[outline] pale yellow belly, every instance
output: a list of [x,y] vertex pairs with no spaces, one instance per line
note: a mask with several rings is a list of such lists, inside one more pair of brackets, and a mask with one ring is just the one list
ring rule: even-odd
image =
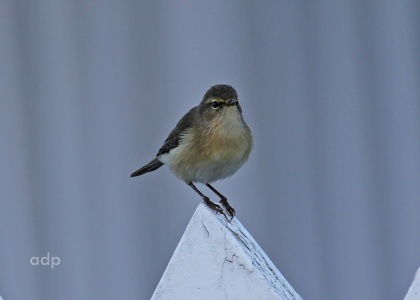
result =
[[248,142],[231,140],[226,142],[212,143],[200,143],[201,147],[191,144],[180,145],[177,149],[171,150],[170,155],[171,159],[166,160],[165,164],[167,164],[175,175],[186,182],[191,182],[209,183],[229,177],[235,173],[245,162],[248,158],[252,146]]

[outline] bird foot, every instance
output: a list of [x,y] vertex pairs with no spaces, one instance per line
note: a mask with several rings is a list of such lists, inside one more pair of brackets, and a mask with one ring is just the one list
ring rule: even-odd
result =
[[203,196],[203,199],[205,203],[209,208],[217,213],[219,213],[223,215],[226,219],[228,222],[229,220],[223,210],[220,206],[212,202],[206,197],[204,198]]
[[222,199],[220,202],[226,210],[226,211],[231,218],[230,217],[229,223],[232,220],[235,215],[235,209],[229,205],[229,202],[228,204],[227,199]]

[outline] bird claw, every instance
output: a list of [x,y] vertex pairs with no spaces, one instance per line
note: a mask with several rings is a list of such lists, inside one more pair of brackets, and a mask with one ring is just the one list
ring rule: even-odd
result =
[[232,220],[235,215],[235,209],[229,205],[229,204],[226,199],[222,199],[220,202],[226,210],[226,211],[231,218],[230,217],[229,223]]
[[218,205],[210,201],[205,199],[205,203],[207,206],[208,207],[215,212],[221,214],[225,217],[227,221],[229,221],[228,217],[227,217],[222,208]]

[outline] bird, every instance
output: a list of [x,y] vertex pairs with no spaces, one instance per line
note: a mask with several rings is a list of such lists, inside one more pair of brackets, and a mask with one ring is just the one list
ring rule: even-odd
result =
[[220,203],[232,220],[235,215],[235,209],[228,203],[227,198],[214,188],[211,184],[219,180],[226,179],[238,171],[247,160],[253,147],[253,137],[250,129],[244,120],[236,91],[232,86],[225,84],[218,84],[209,88],[199,104],[191,109],[182,117],[168,136],[154,158],[148,163],[136,171],[132,173],[130,177],[136,177],[156,170],[166,164],[174,174],[192,188],[203,200],[206,205],[212,210],[223,215],[228,219],[221,206],[213,202],[196,187],[195,183],[200,183],[205,185],[220,198]]

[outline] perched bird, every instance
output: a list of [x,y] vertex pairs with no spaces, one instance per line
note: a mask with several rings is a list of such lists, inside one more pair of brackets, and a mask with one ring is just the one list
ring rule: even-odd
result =
[[217,191],[210,183],[229,177],[235,173],[247,160],[253,146],[253,139],[250,129],[243,119],[241,107],[239,103],[237,93],[233,87],[224,84],[220,84],[211,87],[205,94],[201,102],[184,115],[169,135],[153,160],[132,174],[131,177],[139,176],[157,169],[164,165],[168,165],[172,172],[201,196],[207,206],[216,212],[225,215],[223,209],[218,205],[210,201],[193,183],[197,182],[204,184],[220,198],[220,202],[232,219],[235,214],[235,210],[229,204],[226,197]]

